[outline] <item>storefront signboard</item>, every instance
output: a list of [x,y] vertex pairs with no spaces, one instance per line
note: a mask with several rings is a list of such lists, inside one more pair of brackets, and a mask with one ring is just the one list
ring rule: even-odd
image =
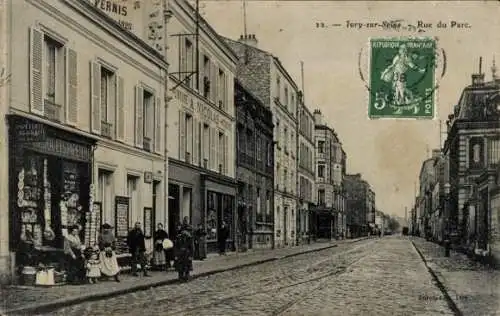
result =
[[152,233],[154,229],[154,225],[152,209],[147,207],[145,208],[144,209],[144,232],[145,238],[150,238],[152,237]]
[[126,241],[129,229],[129,197],[117,196],[115,199],[115,228],[116,246],[119,253],[123,253],[127,251],[128,247]]
[[28,121],[15,125],[14,130],[15,128],[15,137],[17,142],[23,142],[21,143],[30,142],[37,142],[44,141],[46,136],[46,130],[44,124],[35,122],[30,122]]

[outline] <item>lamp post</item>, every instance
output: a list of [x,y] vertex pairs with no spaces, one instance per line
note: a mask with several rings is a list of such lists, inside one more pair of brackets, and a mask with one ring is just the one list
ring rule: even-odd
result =
[[448,183],[447,182],[444,186],[445,198],[445,202],[444,206],[445,210],[445,227],[444,236],[445,256],[448,257],[450,256],[450,229],[449,224],[450,220],[449,207],[450,187],[452,186]]

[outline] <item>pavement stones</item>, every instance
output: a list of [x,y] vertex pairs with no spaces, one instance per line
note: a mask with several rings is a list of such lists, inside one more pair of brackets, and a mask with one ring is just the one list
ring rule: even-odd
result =
[[[175,272],[166,273],[156,272],[149,278],[124,275],[121,283],[109,282],[102,282],[98,284],[77,286],[67,285],[47,288],[14,286],[0,288],[2,303],[0,314],[5,315],[31,314],[91,300],[108,298],[136,291],[144,290],[153,287],[174,283],[178,280]],[[347,243],[354,243],[364,238],[341,241],[336,241],[332,243],[317,243],[289,248],[283,248],[272,250],[259,250],[241,253],[194,262],[194,278],[200,277],[229,270],[262,263],[288,257],[295,256],[305,253],[319,251],[326,248],[334,247],[338,244]]]
[[453,303],[462,315],[500,315],[500,271],[481,264],[470,259],[466,255],[453,251],[450,252],[450,257],[445,257],[443,247],[431,242],[425,241],[425,239],[412,237],[411,240],[424,258],[430,270],[435,276],[448,294]]

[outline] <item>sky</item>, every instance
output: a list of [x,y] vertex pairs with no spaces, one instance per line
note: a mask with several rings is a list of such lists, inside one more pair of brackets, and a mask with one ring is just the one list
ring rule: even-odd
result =
[[[320,109],[328,125],[336,130],[347,154],[347,173],[360,173],[371,185],[376,195],[377,208],[387,214],[404,217],[406,206],[409,213],[414,201],[415,191],[422,161],[430,156],[431,150],[440,146],[440,118],[445,132],[445,121],[453,106],[457,103],[463,88],[471,82],[471,74],[479,69],[479,56],[483,56],[483,69],[487,79],[491,78],[490,68],[495,53],[500,54],[500,6],[495,2],[476,1],[472,2],[427,2],[299,1],[264,1],[248,0],[246,4],[246,28],[248,34],[255,34],[258,41],[258,47],[278,57],[300,87],[302,83],[300,61],[304,62],[305,103],[310,110]],[[433,120],[403,120],[399,119],[369,120],[367,114],[368,93],[359,75],[358,64],[358,55],[361,50],[364,57],[370,37],[417,35],[403,31],[348,28],[346,22],[377,22],[402,19],[404,24],[416,24],[420,21],[433,25],[420,35],[438,37],[438,46],[446,52],[446,75],[440,80],[437,98],[437,117]],[[244,33],[243,4],[241,0],[200,1],[200,13],[220,35],[235,39]],[[451,28],[451,21],[470,23],[470,28]],[[368,62],[363,58],[361,68],[366,77]],[[442,29],[435,27],[439,21],[447,24],[447,28]],[[331,27],[318,29],[316,23],[322,22]],[[337,28],[331,24],[341,24]],[[497,60],[500,65],[500,55]]]

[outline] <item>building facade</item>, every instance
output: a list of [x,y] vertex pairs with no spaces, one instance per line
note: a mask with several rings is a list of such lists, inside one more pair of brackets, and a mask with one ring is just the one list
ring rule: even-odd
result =
[[371,203],[369,198],[370,186],[362,177],[360,173],[356,174],[346,174],[344,183],[346,194],[348,235],[353,238],[364,236],[369,232],[368,217]]
[[274,145],[268,150],[273,150],[275,159],[274,170],[274,225],[275,235],[274,239],[276,247],[290,246],[296,244],[296,218],[297,196],[297,113],[298,87],[281,63],[278,58],[267,52],[257,48],[258,41],[254,35],[240,36],[240,41],[225,39],[228,44],[239,57],[237,77],[264,105],[272,111],[274,130]]
[[219,37],[206,21],[199,17],[199,41],[196,40],[196,11],[186,0],[171,0],[169,3],[170,17],[167,30],[169,42],[168,59],[172,61],[170,75],[172,96],[168,108],[168,134],[169,184],[168,229],[171,235],[175,233],[175,226],[187,216],[194,227],[202,226],[207,233],[201,253],[216,251],[219,229],[224,221],[231,232],[227,242],[228,249],[235,249],[237,245],[236,196],[237,192],[236,171],[236,155],[234,89],[234,80],[237,58],[229,47]]
[[[141,222],[147,237],[151,236],[156,222],[166,222],[164,191],[166,183],[165,134],[165,90],[168,66],[161,55],[135,36],[125,32],[106,15],[86,1],[67,0],[63,1],[5,1],[9,17],[16,16],[16,12],[23,12],[23,19],[10,19],[11,29],[6,33],[17,38],[9,47],[8,72],[12,75],[7,87],[9,155],[4,155],[2,170],[9,170],[9,197],[3,210],[9,210],[8,226],[10,233],[8,237],[10,259],[14,266],[23,265],[17,249],[30,234],[43,253],[38,256],[40,263],[58,262],[62,257],[63,239],[73,225],[81,227],[80,236],[88,247],[96,242],[101,224],[108,223],[115,228],[118,254],[128,252],[125,242],[126,235],[135,222]],[[16,53],[21,51],[29,52],[29,56]],[[151,239],[146,245],[151,248]]]
[[312,216],[312,212],[317,203],[315,169],[315,146],[314,133],[315,129],[314,116],[304,103],[302,93],[299,94],[298,118],[298,140],[297,153],[298,179],[297,183],[298,187],[297,222],[297,242],[305,242],[310,240],[311,225],[310,220]]
[[274,156],[274,152],[268,149],[272,147],[273,139],[273,133],[272,112],[266,107],[236,80],[234,89],[237,124],[236,134],[237,142],[237,173],[238,187],[237,216],[238,220],[237,231],[239,235],[239,249],[243,250],[255,248],[272,248],[274,244]]
[[500,159],[500,114],[498,105],[500,104],[500,81],[496,76],[496,69],[493,65],[492,69],[493,77],[491,81],[485,82],[485,74],[481,72],[472,75],[472,83],[463,90],[458,103],[455,107],[447,122],[447,129],[448,133],[444,148],[444,154],[449,161],[449,182],[450,186],[449,201],[449,212],[444,219],[450,222],[446,232],[451,235],[453,242],[471,252],[482,255],[491,255],[492,231],[492,195],[495,185],[495,176]]
[[345,193],[343,180],[346,170],[346,156],[336,132],[325,123],[322,114],[319,110],[315,110],[314,114],[315,125],[316,177],[317,201],[313,225],[317,238],[337,238],[344,237],[345,233]]

